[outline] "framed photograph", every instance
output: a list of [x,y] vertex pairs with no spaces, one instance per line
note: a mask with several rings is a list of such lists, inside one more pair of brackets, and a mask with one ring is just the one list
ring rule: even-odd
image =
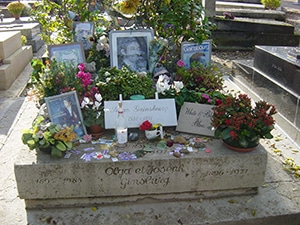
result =
[[72,63],[76,68],[79,63],[84,63],[85,61],[85,57],[82,43],[81,42],[77,42],[75,43],[66,44],[58,45],[48,45],[48,49],[49,55],[50,60],[54,59],[58,62]]
[[133,30],[111,31],[109,34],[110,48],[110,59],[111,67],[115,67],[119,69],[126,66],[133,71],[140,73],[149,71],[149,51],[150,41],[154,39],[153,30],[143,29]]
[[189,42],[183,42],[181,45],[181,57],[183,61],[185,64],[185,68],[190,68],[190,67],[193,62],[197,62],[206,66],[208,66],[211,62],[212,40],[204,40],[201,44]]
[[73,22],[74,42],[80,42],[83,44],[83,48],[84,50],[88,50],[92,48],[92,43],[88,41],[89,36],[93,36],[94,32],[94,24],[91,22]]
[[74,130],[78,136],[82,137],[82,136],[86,134],[86,130],[84,125],[83,123],[83,119],[77,96],[76,91],[71,91],[73,92],[69,92],[45,98],[46,103],[49,115],[51,121],[62,126],[69,126],[73,125],[74,126]]

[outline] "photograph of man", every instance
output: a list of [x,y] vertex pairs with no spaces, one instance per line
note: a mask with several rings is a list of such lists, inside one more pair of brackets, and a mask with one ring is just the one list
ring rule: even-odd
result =
[[123,68],[121,67],[126,66],[131,70],[139,73],[148,71],[147,67],[148,63],[147,57],[148,53],[147,46],[146,37],[119,37],[117,38],[118,58],[118,69]]
[[73,25],[75,27],[73,28],[75,33],[74,34],[74,42],[81,42],[83,45],[84,50],[86,50],[91,49],[92,45],[93,44],[88,41],[88,37],[93,35],[93,23],[87,22],[82,22],[78,23],[74,23]]
[[61,124],[69,126],[73,125],[74,127],[74,131],[80,136],[84,135],[84,131],[83,131],[81,122],[77,105],[73,104],[71,98],[67,98],[69,97],[62,99],[63,103],[63,107],[62,109],[63,115],[61,118]]

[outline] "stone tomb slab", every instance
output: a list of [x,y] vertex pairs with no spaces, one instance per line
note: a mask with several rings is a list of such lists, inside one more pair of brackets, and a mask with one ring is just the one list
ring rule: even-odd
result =
[[10,56],[22,46],[21,37],[21,33],[18,31],[11,31],[9,32],[2,32],[0,36],[0,58],[5,59],[9,57]]
[[[86,162],[80,159],[84,151],[67,159],[54,159],[47,155],[40,152],[30,151],[25,146],[14,167],[19,197],[25,200],[27,208],[77,206],[97,204],[106,204],[149,199],[156,200],[204,198],[257,193],[258,189],[264,182],[267,160],[267,152],[260,144],[255,151],[245,154],[232,151],[225,148],[220,140],[215,139],[206,145],[213,151],[207,153],[197,150],[178,159],[171,155],[168,150],[157,150],[135,160],[131,160],[112,162],[111,159],[93,160]],[[142,148],[140,144],[130,142],[127,151]]]
[[254,67],[257,72],[262,73],[267,77],[276,81],[286,88],[286,89],[290,90],[300,96],[300,61],[295,60],[289,57],[288,53],[292,51],[296,47],[272,46],[255,46],[254,63]]
[[0,23],[0,32],[15,31],[20,31],[22,35],[26,36],[27,39],[33,39],[36,35],[40,34],[40,27],[39,23],[12,23],[10,24],[5,24],[1,25]]

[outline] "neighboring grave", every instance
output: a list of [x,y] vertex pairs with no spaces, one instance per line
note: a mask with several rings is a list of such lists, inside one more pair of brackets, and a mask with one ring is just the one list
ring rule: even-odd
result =
[[[14,167],[19,197],[25,200],[27,208],[36,208],[78,206],[101,204],[108,204],[151,199],[152,201],[167,200],[194,199],[251,194],[257,193],[258,189],[264,182],[267,160],[267,152],[260,144],[255,151],[248,153],[241,153],[232,151],[226,148],[219,139],[211,139],[206,145],[207,151],[194,148],[192,152],[179,158],[174,157],[170,152],[175,149],[177,145],[164,150],[156,148],[156,142],[147,143],[152,147],[153,151],[135,160],[122,160],[113,162],[110,158],[104,158],[100,160],[93,159],[87,162],[80,158],[89,151],[85,150],[88,146],[79,146],[80,153],[71,155],[69,159],[54,159],[42,152],[30,151],[26,146],[22,149]],[[144,144],[137,142],[130,142],[124,151],[131,152],[142,149]],[[94,145],[95,149],[106,149],[98,145]]]
[[275,105],[279,113],[275,117],[277,123],[296,143],[300,144],[300,64],[300,60],[298,58],[299,47],[277,46],[255,46],[254,60],[240,61],[235,61],[233,65],[234,76],[243,82],[239,85],[243,90],[249,93],[250,90],[268,102]]
[[13,31],[20,31],[22,35],[26,36],[27,40],[27,45],[31,45],[32,47],[33,52],[37,52],[43,45],[44,43],[41,38],[40,34],[41,32],[39,23],[30,23],[26,22],[22,23],[22,20],[21,22],[15,23],[14,22],[10,23],[0,23],[0,35],[2,35],[2,32]]
[[15,80],[24,69],[31,60],[33,55],[31,46],[22,46],[21,35],[21,31],[9,31],[7,32],[1,32],[0,39],[0,58],[4,61],[0,65],[0,90],[4,90],[8,89]]
[[294,47],[258,46],[256,46],[255,50],[254,59],[255,57],[254,63],[254,67],[258,73],[264,73],[269,79],[273,79],[280,84],[286,88],[294,92],[298,95],[300,95],[300,58],[297,60],[297,51],[300,57],[300,48]]

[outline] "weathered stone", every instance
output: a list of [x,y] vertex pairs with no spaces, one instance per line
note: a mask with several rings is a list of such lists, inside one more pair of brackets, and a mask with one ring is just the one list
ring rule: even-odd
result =
[[0,38],[0,58],[5,59],[7,58],[16,51],[22,46],[21,39],[21,33],[17,31],[10,31],[12,32],[7,32],[1,33]]
[[[267,153],[260,145],[254,152],[243,154],[226,149],[218,139],[206,143],[212,151],[209,155],[203,151],[195,151],[180,158],[176,158],[167,151],[156,150],[136,160],[122,161],[113,162],[109,159],[96,160],[87,162],[80,159],[84,151],[77,155],[73,155],[68,159],[54,159],[47,155],[26,150],[26,145],[15,165],[15,174],[19,193],[19,197],[26,200],[27,207],[35,207],[39,206],[46,207],[56,206],[59,199],[64,199],[63,205],[72,205],[89,204],[93,202],[104,203],[130,201],[150,197],[154,199],[179,198],[199,198],[199,194],[203,197],[218,197],[226,195],[249,194],[257,191],[257,187],[261,186],[264,182],[267,159]],[[134,149],[131,145],[138,145],[131,143],[128,147]]]
[[264,73],[268,77],[275,80],[285,87],[285,89],[289,89],[300,95],[300,61],[293,60],[293,59],[287,55],[291,51],[293,51],[294,47],[265,46],[256,46],[255,50],[254,59],[254,66],[258,73]]
[[2,32],[0,36],[0,59],[2,57],[3,63],[0,67],[0,90],[7,90],[12,84],[19,75],[30,61],[32,58],[32,46],[22,46],[21,35],[19,31],[10,31],[8,32]]

